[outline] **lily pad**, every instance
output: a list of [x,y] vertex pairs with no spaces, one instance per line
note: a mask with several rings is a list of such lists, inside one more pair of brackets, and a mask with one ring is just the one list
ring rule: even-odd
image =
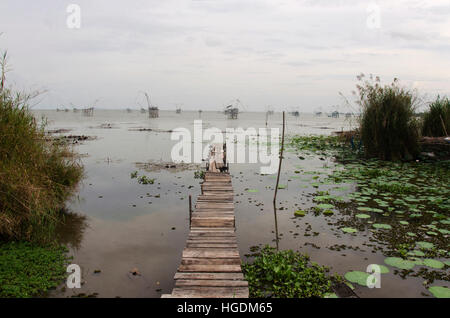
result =
[[366,214],[358,214],[354,216],[361,219],[365,219],[370,218],[370,215]]
[[417,244],[420,248],[425,249],[430,249],[434,247],[434,244],[432,243],[422,241],[418,241],[420,242],[417,242]]
[[414,250],[407,253],[409,255],[422,257],[425,256],[425,253],[421,252],[423,251]]
[[446,287],[438,286],[433,286],[428,289],[436,298],[450,298],[450,289]]
[[326,203],[317,205],[318,208],[325,209],[330,209],[334,208],[334,206],[330,204],[324,204]]
[[370,275],[370,274],[365,272],[359,271],[349,271],[351,272],[347,272],[344,276],[350,282],[359,284],[359,285],[367,287],[367,280]]
[[384,260],[384,261],[386,264],[397,268],[410,270],[410,269],[414,268],[415,264],[414,262],[397,257],[389,257]]
[[443,268],[445,266],[443,262],[437,260],[431,259],[424,259],[423,262],[424,265],[430,267],[434,268],[439,269]]
[[246,191],[250,193],[256,193],[260,191],[256,189],[250,189]]
[[385,274],[389,273],[389,268],[383,265],[377,264],[373,264],[376,265],[380,268],[380,272],[381,274]]
[[346,233],[356,233],[358,230],[354,228],[346,227],[344,228],[341,229],[341,230]]
[[306,212],[302,210],[298,210],[294,212],[294,215],[298,217],[302,217],[306,215]]
[[373,224],[373,227],[379,229],[392,229],[392,226],[388,224]]

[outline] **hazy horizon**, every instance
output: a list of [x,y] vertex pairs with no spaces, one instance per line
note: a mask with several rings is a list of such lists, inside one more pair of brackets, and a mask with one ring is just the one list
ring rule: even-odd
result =
[[[184,110],[220,110],[235,99],[241,100],[243,111],[266,111],[269,105],[273,111],[288,110],[309,113],[319,109],[324,112],[353,110],[345,106],[339,91],[352,101],[352,93],[357,83],[356,76],[361,73],[379,75],[385,84],[398,77],[402,85],[417,89],[428,101],[438,95],[450,95],[450,2],[446,0],[409,0],[389,1],[343,0],[337,1],[313,0],[227,0],[105,1],[50,1],[3,0],[0,4],[0,51],[8,50],[10,72],[6,75],[8,83],[21,90],[46,90],[34,108],[82,108],[95,103],[96,109],[121,109],[147,107],[143,91],[149,92],[153,104],[164,110],[174,110],[178,105]],[[69,28],[67,22],[72,13],[66,9],[74,2],[81,10],[80,28]]]

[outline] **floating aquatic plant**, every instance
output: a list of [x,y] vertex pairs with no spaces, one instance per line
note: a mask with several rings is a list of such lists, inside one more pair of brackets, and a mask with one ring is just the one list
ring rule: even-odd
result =
[[424,259],[423,262],[424,265],[433,268],[440,269],[444,267],[446,265],[440,261],[432,259]]
[[435,297],[440,298],[450,298],[450,289],[446,287],[438,286],[433,286],[428,289]]
[[345,227],[341,229],[343,232],[348,233],[354,233],[358,232],[357,229],[348,227]]
[[397,257],[389,257],[385,259],[384,262],[388,265],[402,269],[410,270],[410,269],[414,268],[415,264],[414,262]]
[[370,274],[366,272],[358,271],[349,271],[343,276],[350,282],[359,284],[359,285],[367,287],[367,279],[369,278]]

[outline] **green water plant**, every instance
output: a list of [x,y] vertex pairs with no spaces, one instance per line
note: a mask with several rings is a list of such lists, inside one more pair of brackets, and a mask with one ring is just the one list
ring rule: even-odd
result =
[[436,100],[429,105],[429,109],[424,113],[422,127],[422,135],[435,137],[446,136],[450,133],[450,101],[447,97],[441,98],[439,95]]
[[152,179],[153,178],[148,178],[148,177],[144,175],[138,178],[138,183],[141,184],[146,185],[150,184],[154,184],[155,180],[154,178]]
[[450,290],[448,287],[438,286],[433,286],[428,289],[436,298],[450,298]]
[[265,246],[256,254],[253,262],[245,263],[242,266],[242,270],[249,285],[250,297],[300,298],[323,297],[332,291],[332,278],[327,275],[329,269],[310,261],[309,256],[290,250],[277,251],[274,247]]
[[388,160],[411,159],[418,154],[419,123],[415,118],[415,110],[418,100],[416,92],[400,86],[397,78],[389,85],[381,85],[379,77],[369,76],[367,79],[363,73],[357,77],[360,82],[357,86],[357,103],[361,108],[360,126],[359,128],[364,148],[364,151],[367,157],[376,157],[383,160]]
[[61,284],[66,276],[66,267],[68,260],[66,254],[67,250],[65,247],[54,245],[37,245],[25,242],[11,242],[7,243],[0,243],[0,297],[27,298],[25,297],[43,296],[45,292],[55,288]]

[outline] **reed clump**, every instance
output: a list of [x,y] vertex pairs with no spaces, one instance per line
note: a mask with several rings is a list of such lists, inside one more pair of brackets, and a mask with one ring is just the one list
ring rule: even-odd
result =
[[397,78],[389,85],[381,85],[379,77],[374,77],[371,75],[367,80],[363,74],[357,77],[361,83],[357,85],[357,92],[358,98],[357,102],[361,108],[360,126],[359,128],[364,150],[366,156],[372,158],[374,157],[383,160],[390,160],[413,159],[419,152],[419,123],[415,115],[415,110],[418,100],[416,92],[400,87]]
[[15,92],[5,86],[5,63],[6,57],[4,54],[1,65],[0,100],[0,241],[21,240],[33,242],[47,242],[52,240],[55,228],[60,220],[64,203],[72,194],[83,175],[83,169],[75,154],[67,145],[54,143],[45,139],[43,126],[39,126],[29,109],[29,102],[33,95]]
[[422,133],[423,136],[436,137],[448,136],[450,129],[450,101],[447,97],[441,98],[438,96],[436,100],[429,105],[429,109],[423,114]]

